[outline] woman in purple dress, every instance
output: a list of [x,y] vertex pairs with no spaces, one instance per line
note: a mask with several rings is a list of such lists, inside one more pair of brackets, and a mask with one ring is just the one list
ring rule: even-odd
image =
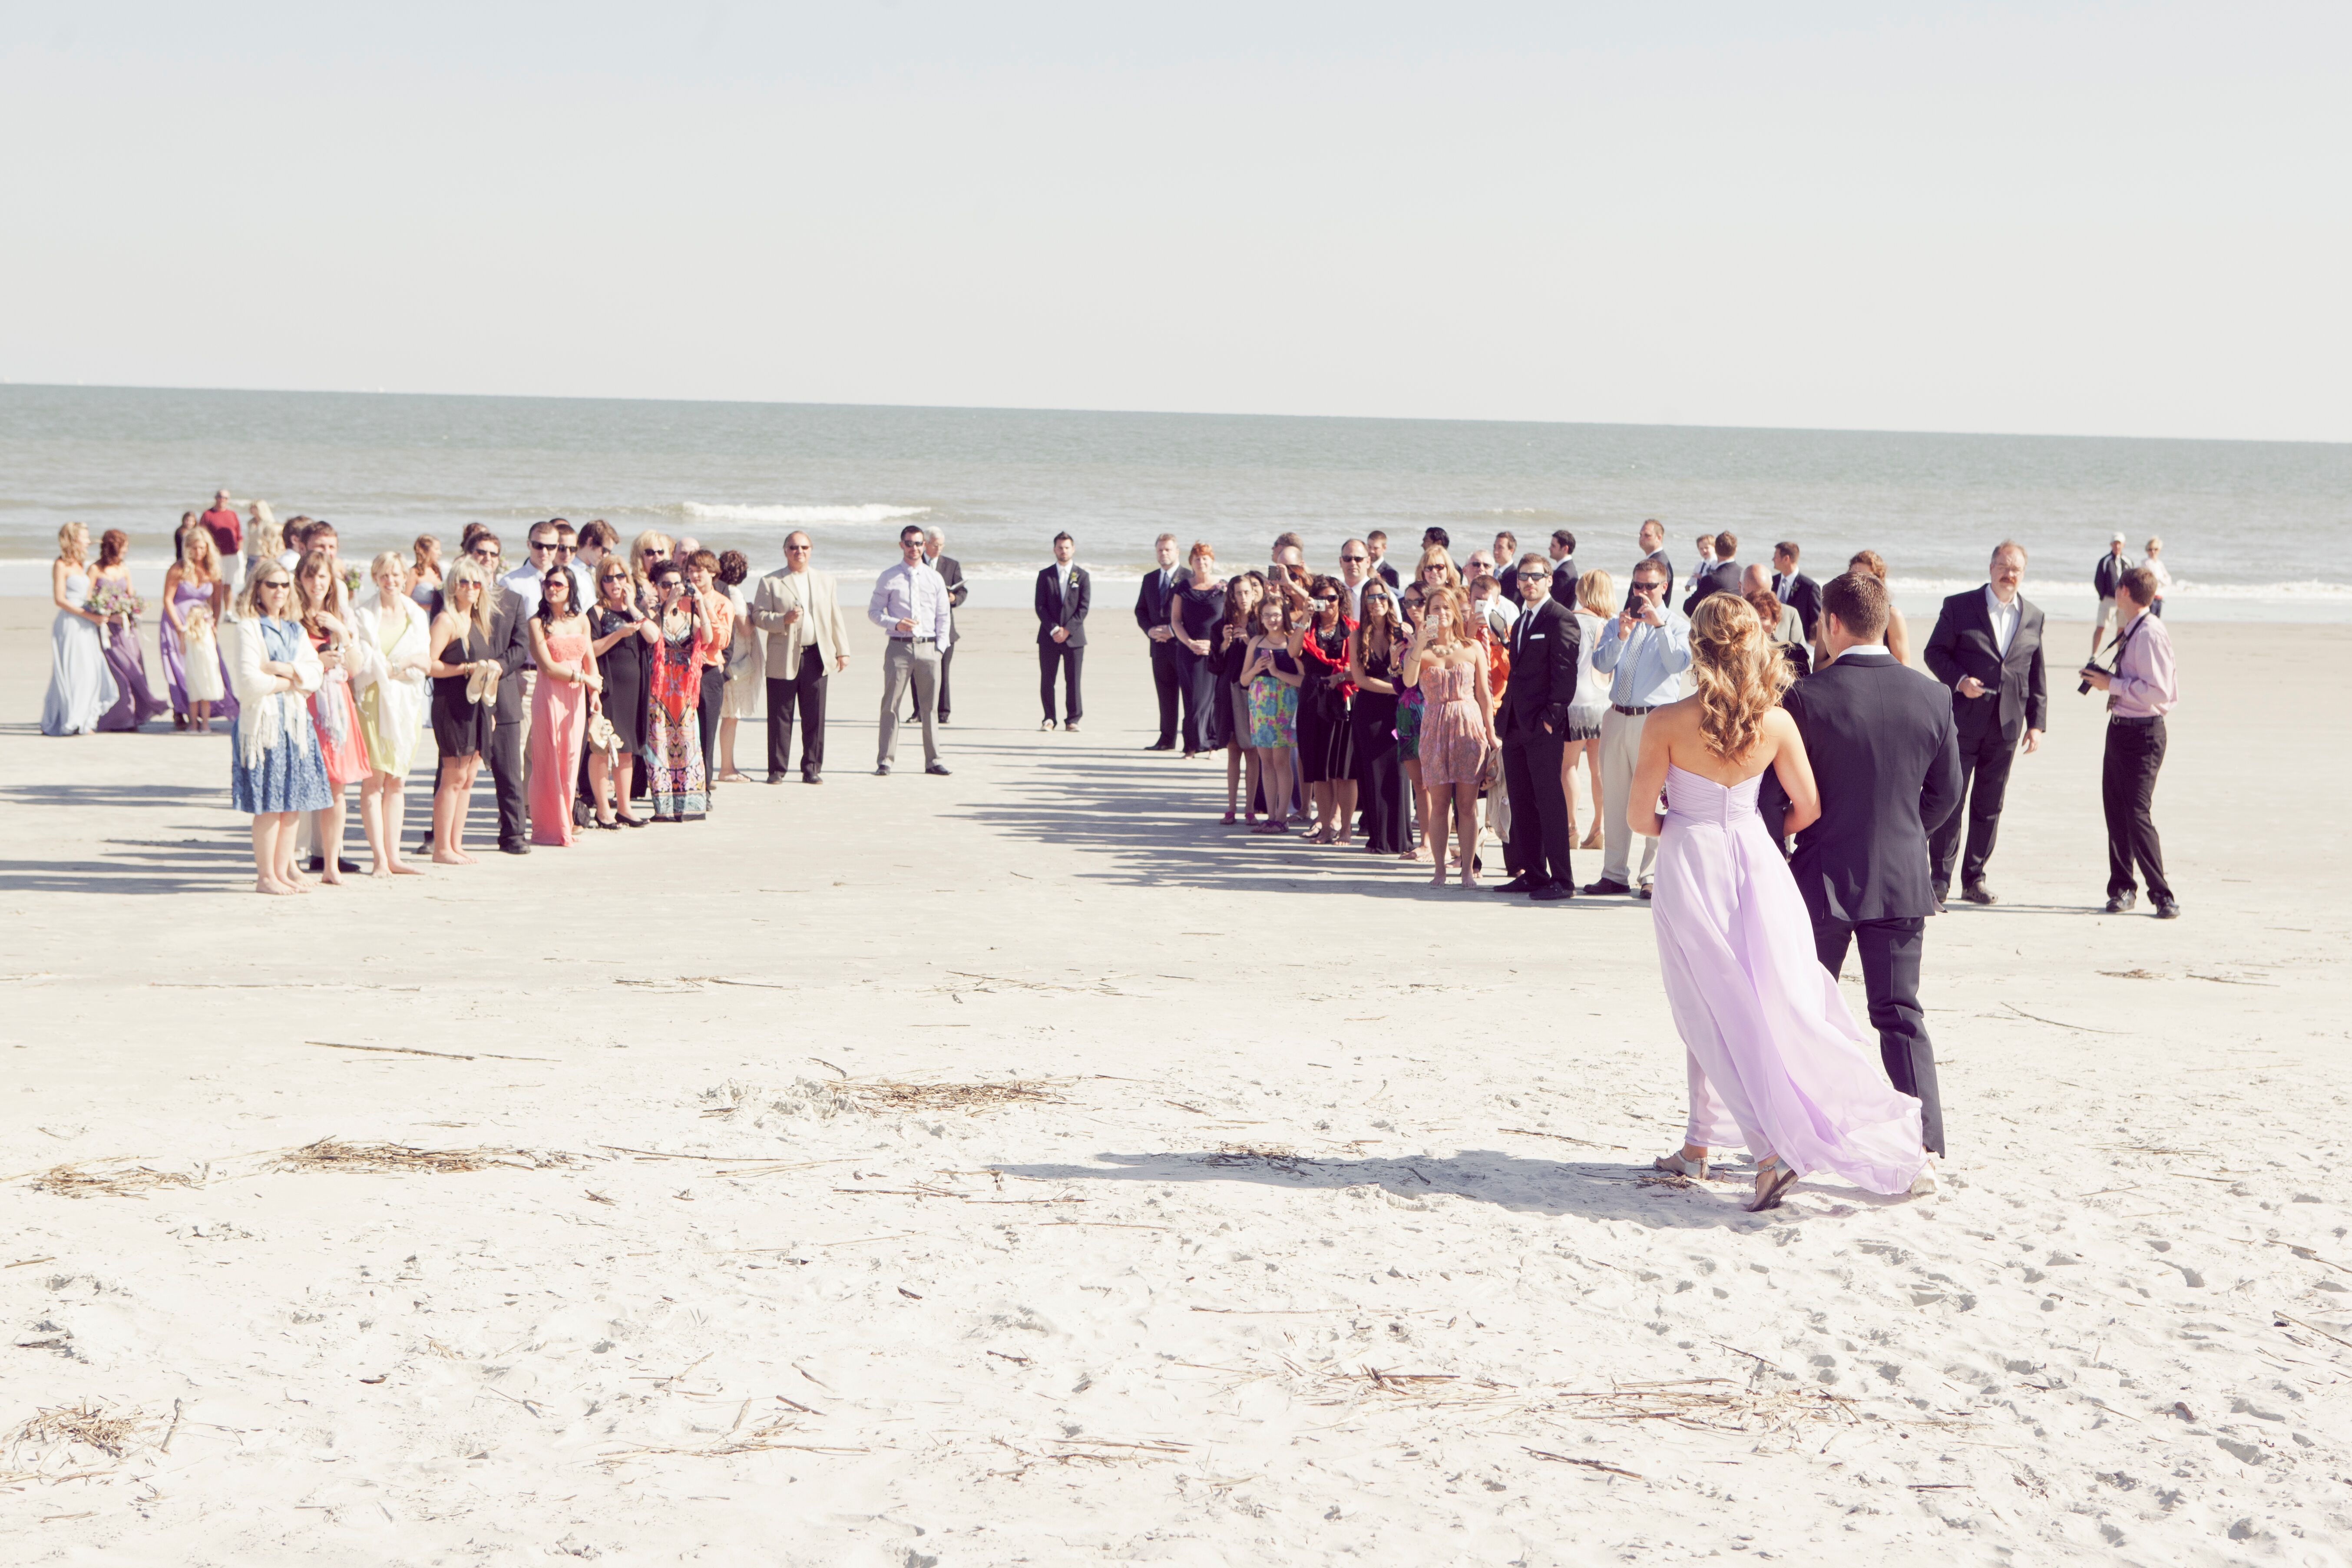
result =
[[222,574],[217,547],[209,530],[193,520],[180,533],[181,552],[164,579],[159,641],[175,727],[207,732],[211,718],[234,719],[236,702],[226,688],[226,668],[218,636],[230,592]]
[[1797,884],[1755,808],[1763,771],[1773,768],[1790,802],[1785,829],[1798,832],[1820,816],[1819,791],[1794,720],[1778,704],[1792,677],[1752,607],[1735,595],[1706,598],[1690,618],[1696,695],[1654,711],[1645,727],[1626,810],[1633,831],[1660,838],[1652,910],[1665,991],[1687,1054],[1689,1118],[1683,1150],[1656,1161],[1658,1168],[1704,1179],[1711,1149],[1745,1145],[1757,1158],[1753,1211],[1776,1207],[1799,1176],[1825,1170],[1877,1194],[1905,1194],[1925,1166],[1919,1100],[1896,1090],[1816,954],[1809,915]]
[[128,537],[122,530],[110,529],[101,533],[90,592],[93,599],[121,607],[102,613],[105,658],[118,690],[118,700],[97,721],[100,731],[135,731],[145,721],[168,710],[166,703],[152,692],[136,619],[140,604],[131,585],[127,555]]

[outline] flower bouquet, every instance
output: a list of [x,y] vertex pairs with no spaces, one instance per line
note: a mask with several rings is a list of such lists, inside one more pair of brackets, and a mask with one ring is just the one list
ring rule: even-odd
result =
[[92,594],[83,605],[86,612],[110,620],[119,618],[124,621],[134,621],[145,609],[144,602],[135,592],[126,587],[110,587]]

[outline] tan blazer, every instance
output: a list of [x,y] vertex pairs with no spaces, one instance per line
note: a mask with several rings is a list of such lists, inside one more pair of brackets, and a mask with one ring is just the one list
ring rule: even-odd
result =
[[[838,605],[835,579],[814,570],[794,574],[787,567],[762,576],[751,607],[753,625],[768,635],[766,669],[768,679],[796,679],[802,650],[814,648],[830,675],[835,660],[847,652],[846,629]],[[786,626],[785,613],[796,607],[803,612],[798,619]]]

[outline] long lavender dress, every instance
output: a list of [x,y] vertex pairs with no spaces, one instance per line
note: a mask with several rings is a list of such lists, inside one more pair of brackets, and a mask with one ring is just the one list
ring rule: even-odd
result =
[[[169,617],[159,621],[159,644],[172,710],[184,714],[190,708],[186,679],[186,647],[182,634],[174,631]],[[174,611],[184,619],[191,610],[210,609],[213,585],[184,577],[177,583],[173,597]],[[228,691],[226,658],[217,629],[212,641],[213,656],[221,669],[222,697],[212,700],[211,717],[234,719],[236,709],[233,692]]]
[[[150,682],[142,644],[135,619],[103,626],[100,633],[107,663],[117,688],[117,700],[100,717],[97,728],[102,731],[128,731],[170,710],[166,701],[156,696]],[[96,580],[96,588],[106,587],[108,580],[104,574]],[[121,578],[123,585],[128,586],[127,573]]]
[[1905,1193],[1924,1164],[1920,1102],[1891,1087],[1875,1046],[1867,1043],[1814,949],[1809,914],[1795,881],[1755,812],[1761,774],[1729,788],[1671,765],[1665,781],[1668,809],[1659,846],[1652,909],[1666,994],[1689,1058],[1689,1144],[1774,1153],[1800,1174],[1825,1170],[1881,1194]]

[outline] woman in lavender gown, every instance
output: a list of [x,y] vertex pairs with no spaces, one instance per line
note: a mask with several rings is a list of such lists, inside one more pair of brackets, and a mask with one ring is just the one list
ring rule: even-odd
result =
[[59,553],[53,564],[53,668],[42,709],[41,728],[45,735],[62,736],[94,732],[100,714],[116,704],[118,693],[104,654],[102,618],[83,608],[91,595],[91,577],[87,563],[89,538],[86,525],[70,521],[58,530]]
[[149,677],[137,621],[139,602],[132,589],[127,556],[128,536],[122,530],[109,529],[100,535],[98,559],[90,591],[94,598],[102,596],[124,607],[103,617],[102,637],[106,660],[117,689],[117,700],[98,719],[100,731],[136,731],[142,723],[169,710],[166,703],[154,694]]
[[208,528],[193,521],[181,531],[181,554],[164,578],[159,641],[175,725],[206,732],[211,718],[234,719],[236,703],[226,689],[226,662],[217,638],[229,598],[229,585],[223,577],[217,547]]
[[1763,770],[1773,768],[1790,802],[1786,828],[1799,831],[1820,816],[1819,792],[1796,723],[1778,704],[1791,678],[1752,607],[1734,595],[1706,598],[1690,618],[1696,695],[1655,710],[1645,727],[1627,810],[1633,830],[1660,838],[1652,910],[1665,991],[1687,1054],[1690,1114],[1683,1151],[1657,1161],[1659,1168],[1704,1178],[1710,1149],[1745,1145],[1757,1158],[1754,1211],[1776,1206],[1799,1176],[1825,1170],[1874,1193],[1905,1194],[1925,1166],[1919,1101],[1895,1089],[1815,952],[1809,914],[1793,878],[1755,809]]

